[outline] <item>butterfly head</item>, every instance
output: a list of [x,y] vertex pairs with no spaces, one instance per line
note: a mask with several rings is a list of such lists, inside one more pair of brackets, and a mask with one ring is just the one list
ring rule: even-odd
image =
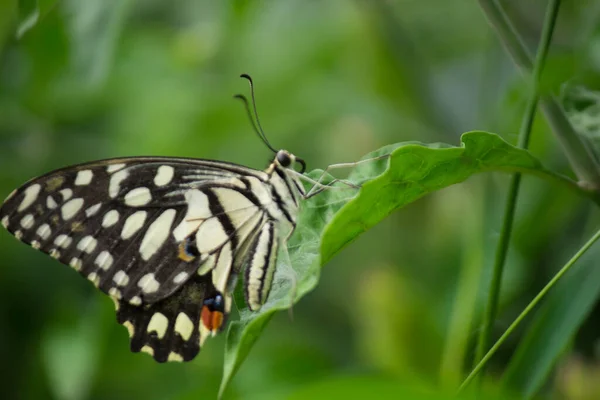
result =
[[295,163],[299,164],[301,168],[299,172],[304,173],[306,169],[306,165],[304,160],[296,156],[285,150],[279,150],[276,155],[274,162],[279,166],[285,168],[289,168],[294,169]]

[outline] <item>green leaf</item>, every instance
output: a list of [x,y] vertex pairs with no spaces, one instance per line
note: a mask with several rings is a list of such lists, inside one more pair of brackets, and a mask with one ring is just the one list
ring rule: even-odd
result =
[[[526,151],[512,146],[496,134],[475,131],[463,134],[461,147],[454,147],[443,144],[400,143],[387,146],[365,156],[364,160],[391,153],[389,158],[357,165],[349,177],[350,181],[362,184],[362,188],[356,197],[354,189],[343,188],[326,191],[308,200],[303,206],[296,231],[288,244],[289,261],[284,252],[280,252],[275,280],[268,301],[259,312],[251,312],[245,308],[240,309],[240,319],[231,323],[227,335],[224,372],[220,390],[221,395],[275,311],[289,308],[292,303],[294,273],[296,280],[294,303],[315,287],[319,279],[320,267],[334,256],[342,248],[395,210],[431,192],[463,181],[474,174],[487,171],[524,172],[566,181],[551,172],[544,169],[539,161]],[[314,178],[320,176],[320,171],[312,171],[309,175]]]
[[535,395],[546,381],[556,363],[590,313],[600,297],[600,287],[597,283],[600,279],[600,270],[596,262],[600,256],[600,248],[596,246],[585,254],[583,259],[575,265],[571,271],[560,281],[549,295],[528,329],[503,376],[503,383],[522,398],[530,398]]
[[543,168],[540,162],[527,151],[514,147],[497,135],[479,131],[462,134],[461,140],[463,145],[459,147],[451,147],[440,145],[431,145],[413,144],[401,146],[391,154],[390,167],[383,175],[364,184],[359,195],[348,203],[333,219],[322,240],[322,263],[328,262],[342,248],[395,210],[408,204],[429,193],[463,181],[474,174],[489,171],[520,172],[533,174],[549,178],[556,178],[555,174]]

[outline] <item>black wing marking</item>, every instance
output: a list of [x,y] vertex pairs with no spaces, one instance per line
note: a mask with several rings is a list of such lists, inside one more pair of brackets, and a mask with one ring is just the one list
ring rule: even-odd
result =
[[[205,273],[211,270],[208,256],[220,249],[225,243],[239,236],[237,242],[231,242],[232,250],[256,229],[264,211],[248,186],[248,178],[260,183],[266,179],[263,172],[232,164],[201,160],[157,157],[148,157],[105,160],[64,168],[32,180],[11,194],[0,209],[0,222],[19,239],[76,269],[106,293],[117,299],[123,298],[135,305],[159,301],[175,291],[195,273],[201,263],[205,265]],[[220,241],[215,239],[210,227],[223,229],[225,239]],[[220,278],[221,282],[229,280],[229,270]],[[203,230],[204,234],[193,236],[197,230]],[[237,200],[231,200],[233,194],[238,194]]]
[[135,306],[122,300],[117,303],[117,321],[128,329],[130,337],[131,351],[136,352],[144,351],[152,355],[157,362],[173,361],[190,361],[197,355],[205,339],[219,330],[225,325],[229,310],[221,308],[222,319],[220,324],[213,333],[203,323],[202,316],[215,309],[209,309],[211,302],[220,295],[211,282],[210,275],[200,276],[196,275],[169,297],[149,305]]

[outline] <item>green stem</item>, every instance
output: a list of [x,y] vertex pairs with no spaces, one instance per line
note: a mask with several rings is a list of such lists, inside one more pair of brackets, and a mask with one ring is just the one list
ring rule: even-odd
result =
[[[597,189],[600,188],[600,169],[594,159],[591,151],[571,125],[562,108],[553,96],[545,96],[540,100],[542,110],[557,139],[561,145],[575,173],[583,186]],[[533,67],[532,56],[513,25],[495,0],[479,0],[479,4],[489,22],[496,31],[499,37],[515,63],[523,72],[530,73]]]
[[[507,196],[501,233],[496,250],[491,281],[485,311],[483,317],[483,326],[478,339],[475,362],[481,359],[488,348],[494,321],[496,317],[500,293],[501,282],[512,230],[516,206],[520,184],[521,174],[515,173],[511,180]],[[550,43],[560,4],[560,0],[551,0],[548,5],[538,52],[536,57],[531,85],[530,95],[519,134],[518,147],[526,149],[529,143],[531,130],[539,98],[538,93],[539,82]]]
[[459,388],[458,393],[463,391],[483,368],[487,362],[495,353],[501,345],[505,342],[508,337],[537,305],[549,291],[568,271],[578,260],[600,237],[600,229],[594,235],[559,271],[527,306],[508,328],[504,333],[485,355],[463,382]]

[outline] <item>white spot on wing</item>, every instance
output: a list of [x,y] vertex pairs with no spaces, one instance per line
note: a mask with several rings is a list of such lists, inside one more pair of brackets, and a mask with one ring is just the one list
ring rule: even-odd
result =
[[152,356],[154,356],[154,349],[150,346],[148,345],[144,345],[141,349],[141,351],[151,355]]
[[196,242],[198,250],[201,254],[210,253],[222,246],[229,238],[218,218],[214,217],[204,221],[199,227],[196,233]]
[[120,191],[120,186],[123,180],[127,178],[129,174],[127,170],[120,170],[112,175],[109,184],[109,194],[111,198],[116,198]]
[[65,203],[61,208],[61,215],[64,220],[68,220],[75,216],[83,206],[84,202],[83,198],[74,198]]
[[50,209],[55,209],[58,205],[57,203],[52,196],[48,195],[46,201],[46,206]]
[[4,228],[8,228],[9,222],[9,218],[8,216],[4,216],[2,219],[2,225]]
[[121,291],[118,289],[114,287],[113,287],[109,289],[108,294],[114,298],[117,299],[121,299],[122,295]]
[[19,206],[17,210],[19,212],[23,211],[31,205],[37,198],[41,189],[41,184],[34,184],[25,189],[24,193],[24,197]]
[[51,249],[48,254],[50,255],[50,257],[57,259],[60,257],[60,252],[56,249]]
[[127,165],[123,163],[119,163],[117,164],[113,164],[108,166],[107,169],[106,169],[108,173],[113,173],[125,167]]
[[143,227],[147,215],[147,211],[137,211],[126,219],[121,232],[121,238],[125,240],[130,238]]
[[77,186],[88,185],[92,180],[93,176],[93,172],[90,170],[82,170],[77,173],[77,175],[75,181],[75,185]]
[[67,188],[66,189],[60,190],[60,192],[63,198],[63,201],[67,201],[68,200],[72,197],[73,193],[73,192],[71,189]]
[[167,330],[169,322],[166,316],[159,312],[154,313],[149,322],[147,328],[148,333],[155,331],[159,339],[163,338]]
[[60,234],[55,238],[54,243],[56,246],[64,248],[68,248],[72,242],[73,239],[69,236],[65,234]]
[[78,249],[85,252],[89,254],[93,252],[95,249],[97,245],[97,240],[92,236],[88,235],[81,239],[77,245],[77,249]]
[[41,246],[40,242],[36,241],[37,240],[32,240],[30,244],[32,248],[37,249],[39,249]]
[[227,283],[231,269],[232,261],[231,246],[231,242],[227,242],[220,251],[218,258],[217,264],[214,269],[212,273],[212,278],[213,284],[218,291],[224,292],[226,288]]
[[19,240],[21,240],[23,236],[23,234],[21,230],[18,230],[14,232],[14,236]]
[[174,362],[181,362],[184,360],[182,355],[179,354],[174,352],[170,352],[172,353],[169,353],[167,361]]
[[118,270],[113,277],[113,280],[117,286],[126,286],[129,282],[129,276],[122,270]]
[[125,321],[122,325],[126,327],[128,331],[130,337],[133,337],[135,330],[133,324],[129,321]]
[[188,190],[184,195],[187,205],[187,211],[186,215],[178,226],[173,231],[173,235],[176,241],[180,242],[196,230],[203,220],[212,217],[209,206],[207,196],[199,190]]
[[233,225],[236,230],[236,234],[240,243],[243,243],[247,238],[255,229],[261,218],[261,213],[259,213],[259,208],[240,192],[231,189],[223,188],[217,188],[212,190],[218,198],[224,210],[228,211],[228,216]]
[[100,282],[100,278],[98,274],[94,272],[91,272],[87,277],[87,279],[91,281],[95,286],[98,286]]
[[102,203],[98,203],[90,207],[85,210],[86,217],[90,217],[94,215],[98,212],[102,205]]
[[102,225],[105,229],[113,225],[118,222],[119,218],[119,212],[116,210],[110,210],[105,214],[103,218]]
[[70,266],[77,271],[80,271],[82,267],[82,260],[76,257],[73,257],[69,263]]
[[216,259],[215,255],[211,253],[211,255],[202,258],[200,266],[197,271],[197,274],[201,276],[204,275],[209,272],[215,267]]
[[52,232],[50,226],[47,224],[43,224],[38,228],[36,232],[38,236],[40,236],[43,240],[47,240],[51,234]]
[[190,275],[186,272],[184,271],[181,271],[173,278],[173,282],[177,284],[184,282],[189,276]]
[[129,191],[124,198],[125,202],[128,206],[135,207],[143,206],[149,203],[152,199],[150,190],[146,187],[139,187]]
[[31,214],[27,214],[21,219],[20,224],[24,229],[29,229],[34,225],[35,221],[34,216]]
[[113,257],[108,251],[104,250],[103,251],[99,253],[95,260],[95,264],[100,268],[104,270],[107,270],[112,266],[113,262]]
[[159,288],[160,284],[159,283],[155,278],[155,276],[153,273],[149,273],[145,275],[138,281],[138,287],[140,287],[144,293],[152,293],[156,292]]
[[161,165],[157,170],[156,177],[155,175],[154,182],[156,186],[162,186],[166,185],[172,181],[174,174],[174,168],[171,166],[165,165]]
[[138,306],[142,304],[141,298],[138,296],[133,296],[129,301],[130,304],[136,306]]
[[188,341],[191,336],[193,332],[194,325],[188,315],[183,312],[180,312],[176,319],[174,328],[175,332],[179,334],[182,338],[182,339]]
[[169,235],[171,226],[176,216],[176,209],[167,209],[149,226],[141,243],[139,251],[143,260],[149,260],[161,247],[167,239]]

